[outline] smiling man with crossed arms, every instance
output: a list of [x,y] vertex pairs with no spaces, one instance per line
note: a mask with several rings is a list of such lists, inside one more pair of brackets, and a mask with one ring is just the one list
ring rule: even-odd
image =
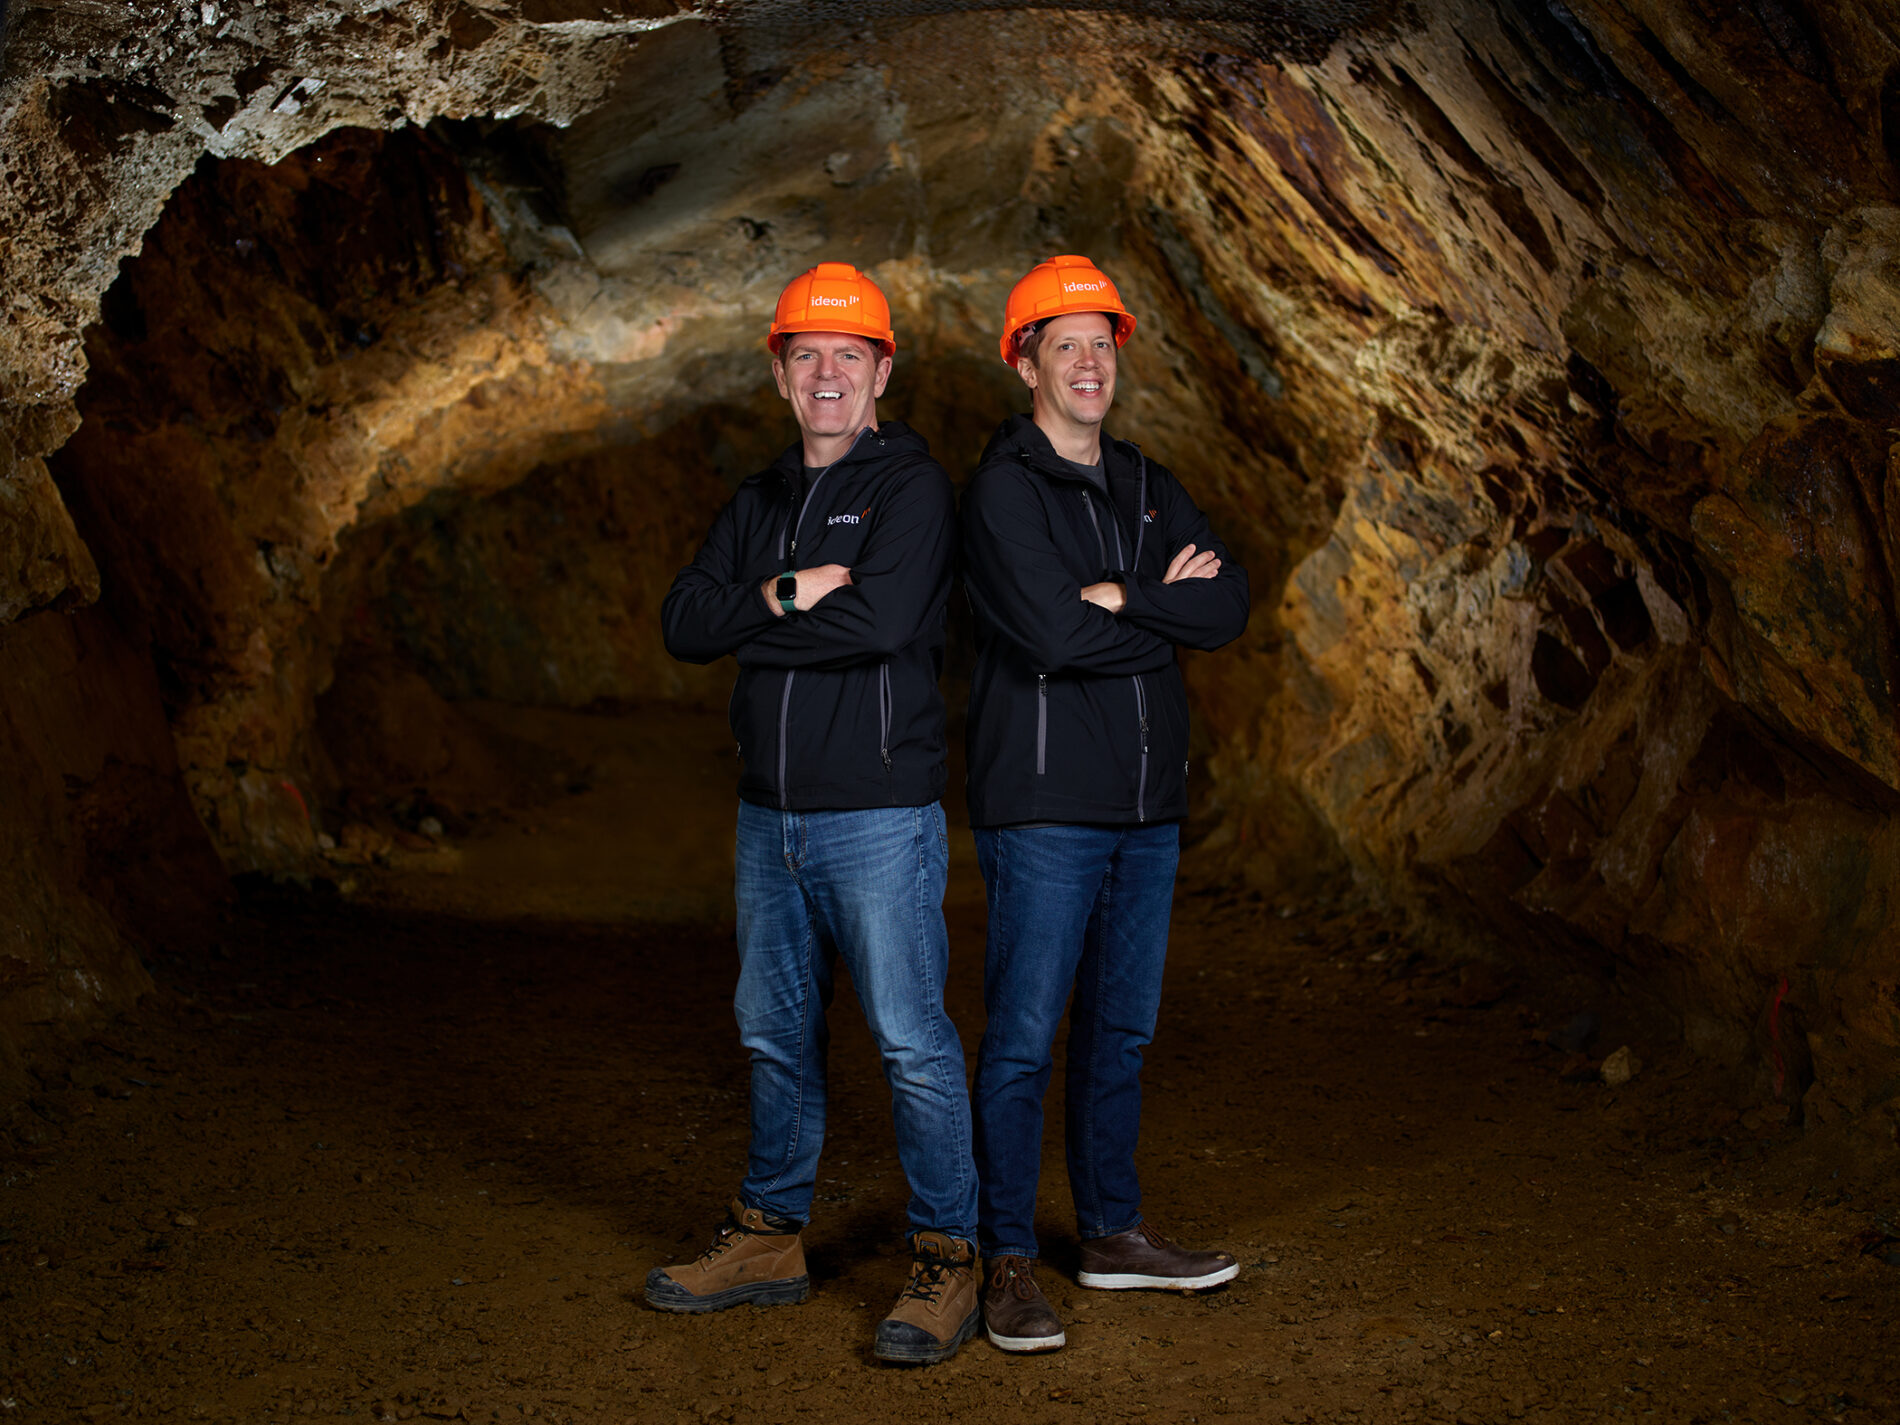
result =
[[917,433],[876,415],[896,347],[884,294],[851,265],[826,262],[793,280],[780,296],[768,341],[775,379],[801,434],[770,468],[742,483],[663,602],[667,649],[688,662],[737,658],[730,722],[743,762],[735,859],[739,975],[734,1008],[752,1064],[749,1166],[725,1226],[694,1262],[649,1273],[647,1303],[677,1313],[805,1300],[809,1288],[799,1231],[809,1219],[826,1110],[826,1021],[836,957],[844,957],[881,1056],[892,1099],[898,1152],[910,1185],[910,1279],[875,1337],[880,1359],[925,1364],[946,1359],[975,1331],[979,1317],[974,1270],[975,1186],[962,1046],[942,1006],[948,952],[942,905],[947,871],[945,714],[939,687],[955,520],[950,482]]

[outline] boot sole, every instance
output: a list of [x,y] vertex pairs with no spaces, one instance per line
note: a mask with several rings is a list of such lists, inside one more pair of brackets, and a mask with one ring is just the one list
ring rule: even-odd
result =
[[645,1290],[645,1302],[654,1309],[675,1314],[698,1314],[714,1312],[745,1304],[764,1306],[803,1303],[809,1296],[809,1277],[803,1276],[745,1284],[703,1295],[695,1295],[666,1275],[663,1269],[655,1268],[648,1275]]
[[1058,1332],[1052,1336],[1016,1337],[1002,1335],[986,1327],[986,1333],[991,1344],[1005,1352],[1015,1354],[1027,1354],[1049,1352],[1063,1348],[1066,1344],[1066,1332]]
[[874,1349],[875,1358],[891,1363],[920,1365],[937,1364],[950,1358],[975,1334],[981,1322],[981,1308],[975,1306],[949,1341],[934,1345],[909,1345],[878,1339]]
[[1237,1262],[1210,1273],[1193,1277],[1169,1277],[1137,1273],[1096,1273],[1082,1270],[1077,1276],[1077,1284],[1086,1288],[1110,1290],[1154,1289],[1180,1291],[1200,1290],[1228,1282],[1237,1276],[1240,1268]]

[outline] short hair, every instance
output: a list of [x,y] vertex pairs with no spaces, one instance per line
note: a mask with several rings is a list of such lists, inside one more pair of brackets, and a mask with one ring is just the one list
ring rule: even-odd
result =
[[1019,329],[1016,340],[1017,354],[1019,358],[1028,358],[1034,365],[1042,334],[1050,319],[1043,318],[1030,322]]
[[[1017,331],[1016,346],[1018,357],[1025,357],[1035,364],[1041,340],[1049,324],[1059,315],[1069,315],[1058,313],[1049,317],[1041,318],[1026,324]],[[1115,332],[1116,324],[1114,316],[1107,312],[1098,312],[1109,324],[1111,335]]]

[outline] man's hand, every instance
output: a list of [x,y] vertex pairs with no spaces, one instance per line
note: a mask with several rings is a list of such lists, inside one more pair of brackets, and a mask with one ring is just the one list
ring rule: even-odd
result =
[[1197,552],[1194,544],[1189,544],[1173,557],[1164,578],[1164,583],[1172,583],[1191,578],[1213,578],[1219,573],[1220,560],[1212,550]]
[[1125,605],[1125,590],[1122,584],[1116,581],[1105,581],[1085,586],[1080,589],[1081,600],[1095,604],[1113,614],[1118,614]]
[[[853,582],[851,570],[845,565],[829,564],[796,571],[797,592],[794,601],[795,608],[801,611],[809,611],[830,593]],[[783,616],[784,612],[777,599],[776,590],[778,579],[776,575],[766,579],[761,586],[761,592],[775,616]]]

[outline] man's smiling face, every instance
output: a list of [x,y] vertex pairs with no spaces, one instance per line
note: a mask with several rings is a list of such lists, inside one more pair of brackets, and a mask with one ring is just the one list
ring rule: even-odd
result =
[[1112,403],[1116,382],[1117,351],[1112,320],[1102,312],[1068,313],[1049,320],[1042,329],[1034,358],[1019,359],[1019,372],[1032,389],[1039,414],[1046,411],[1065,426],[1078,431],[1099,426]]
[[893,360],[867,338],[840,333],[800,331],[787,337],[772,365],[780,394],[788,400],[801,431],[807,439],[857,435],[858,431],[875,424],[875,403],[886,387]]

